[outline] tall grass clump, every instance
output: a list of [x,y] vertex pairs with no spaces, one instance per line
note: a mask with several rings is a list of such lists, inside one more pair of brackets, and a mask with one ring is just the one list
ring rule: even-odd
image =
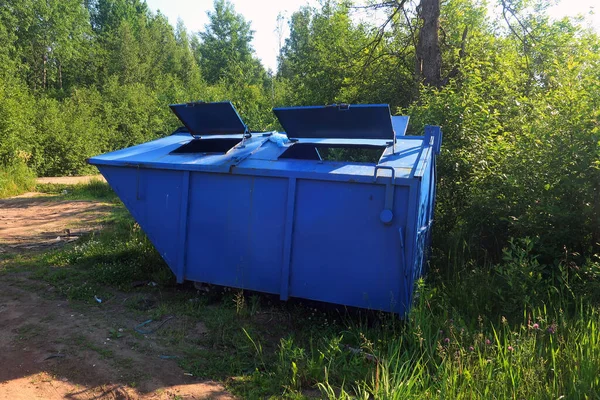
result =
[[0,198],[4,198],[17,195],[34,189],[36,177],[32,170],[28,168],[24,160],[16,159],[12,163],[4,165],[0,164]]
[[[552,264],[542,263],[533,250],[536,243],[531,239],[510,240],[501,260],[492,264],[478,265],[468,261],[449,272],[434,267],[427,280],[419,282],[414,306],[403,321],[391,314],[311,310],[310,314],[294,313],[296,321],[271,354],[266,350],[261,353],[261,363],[241,393],[246,396],[275,394],[288,398],[367,399],[487,399],[491,398],[534,399],[591,399],[600,397],[600,313],[597,299],[600,266],[597,257],[576,265],[567,257]],[[265,344],[265,338],[258,336],[251,339]]]
[[338,383],[340,377],[336,371],[324,369],[321,380],[317,384],[322,397],[330,399],[462,399],[478,399],[501,398],[554,399],[558,398],[589,399],[598,398],[600,391],[600,333],[598,329],[600,315],[596,307],[580,303],[572,314],[542,307],[526,313],[519,320],[513,321],[501,316],[497,321],[480,316],[473,325],[471,318],[458,314],[452,314],[452,318],[445,319],[443,313],[431,312],[431,301],[442,300],[429,297],[428,301],[414,308],[406,324],[387,340],[382,337],[383,331],[367,327],[362,333],[377,344],[373,350],[377,363],[366,362],[357,366],[364,374],[360,380]]

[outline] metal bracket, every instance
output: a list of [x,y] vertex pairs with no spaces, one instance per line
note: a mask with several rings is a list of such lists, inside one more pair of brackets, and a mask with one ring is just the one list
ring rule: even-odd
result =
[[237,148],[245,148],[245,142],[246,138],[251,138],[252,136],[247,126],[244,126],[245,129],[242,136],[242,140],[240,144],[238,144]]
[[[239,165],[240,163],[249,157],[253,155],[258,151],[260,150],[263,145],[267,142],[268,142],[268,139],[266,139],[253,150],[252,151],[240,156],[233,156],[232,159],[233,163],[230,166],[230,173],[231,171],[231,167]],[[238,149],[244,148],[246,147],[235,147]]]
[[384,208],[380,214],[380,221],[387,225],[391,224],[393,217],[394,192],[395,174],[395,169],[390,166],[384,166],[376,165],[374,171],[374,181],[377,182],[377,174],[378,170],[382,169],[391,170],[391,178],[389,183],[386,183],[386,188]]

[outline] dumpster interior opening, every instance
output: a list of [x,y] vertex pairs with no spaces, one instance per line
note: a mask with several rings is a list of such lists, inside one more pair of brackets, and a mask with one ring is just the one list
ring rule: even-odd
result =
[[377,164],[387,146],[371,145],[357,145],[353,144],[335,145],[326,145],[310,143],[295,143],[287,149],[284,153],[279,156],[279,159],[316,160],[346,162],[356,162]]
[[242,141],[240,138],[216,138],[214,139],[195,139],[171,152],[171,154],[182,154],[205,153],[225,153]]

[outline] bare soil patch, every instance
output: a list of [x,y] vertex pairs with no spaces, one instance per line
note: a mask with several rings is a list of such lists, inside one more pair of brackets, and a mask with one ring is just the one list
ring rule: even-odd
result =
[[154,335],[141,335],[134,333],[133,328],[140,322],[122,305],[127,298],[122,294],[118,294],[109,302],[99,305],[79,304],[75,307],[67,301],[54,296],[52,285],[30,280],[25,273],[4,274],[0,280],[0,399],[202,399],[232,399],[220,383],[201,381],[181,370],[167,348],[163,347]]
[[[71,302],[58,295],[52,285],[31,279],[28,272],[3,270],[0,262],[0,400],[17,399],[233,399],[220,383],[201,380],[188,374],[178,366],[176,355],[156,334],[141,335],[132,329],[141,322],[139,313],[127,306],[132,301],[131,294],[116,292],[110,300],[97,304]],[[111,205],[90,201],[57,200],[50,197],[28,194],[14,198],[0,200],[0,260],[6,259],[5,266],[11,262],[8,256],[49,249],[77,239],[80,235],[100,228],[100,219],[111,211]],[[197,334],[197,322],[176,317],[171,323],[185,336],[189,333],[191,339]]]
[[46,196],[35,193],[28,193],[17,197],[6,199],[0,199],[0,258],[3,254],[20,253],[25,251],[40,250],[60,246],[75,240],[82,235],[100,228],[100,219],[108,214],[113,207],[109,204],[83,200],[58,201],[52,196]]

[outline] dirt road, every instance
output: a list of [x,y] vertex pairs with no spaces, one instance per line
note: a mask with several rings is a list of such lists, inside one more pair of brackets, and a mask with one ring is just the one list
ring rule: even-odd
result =
[[0,255],[28,251],[37,251],[59,246],[76,239],[81,235],[101,228],[100,219],[109,213],[112,207],[111,205],[97,202],[85,201],[57,201],[54,196],[45,196],[34,193],[28,193],[22,196],[6,199],[0,199]]
[[[99,218],[110,211],[110,205],[88,201],[63,201],[29,194],[15,198],[0,200],[0,400],[29,399],[232,399],[221,384],[199,380],[180,368],[170,352],[154,336],[135,333],[133,329],[139,322],[139,316],[132,312],[130,295],[118,293],[109,301],[99,304],[71,303],[56,293],[53,286],[31,278],[31,274],[11,268],[11,258],[28,252],[45,250],[77,239],[80,234],[100,228]],[[176,321],[179,330],[193,341],[194,327]]]

